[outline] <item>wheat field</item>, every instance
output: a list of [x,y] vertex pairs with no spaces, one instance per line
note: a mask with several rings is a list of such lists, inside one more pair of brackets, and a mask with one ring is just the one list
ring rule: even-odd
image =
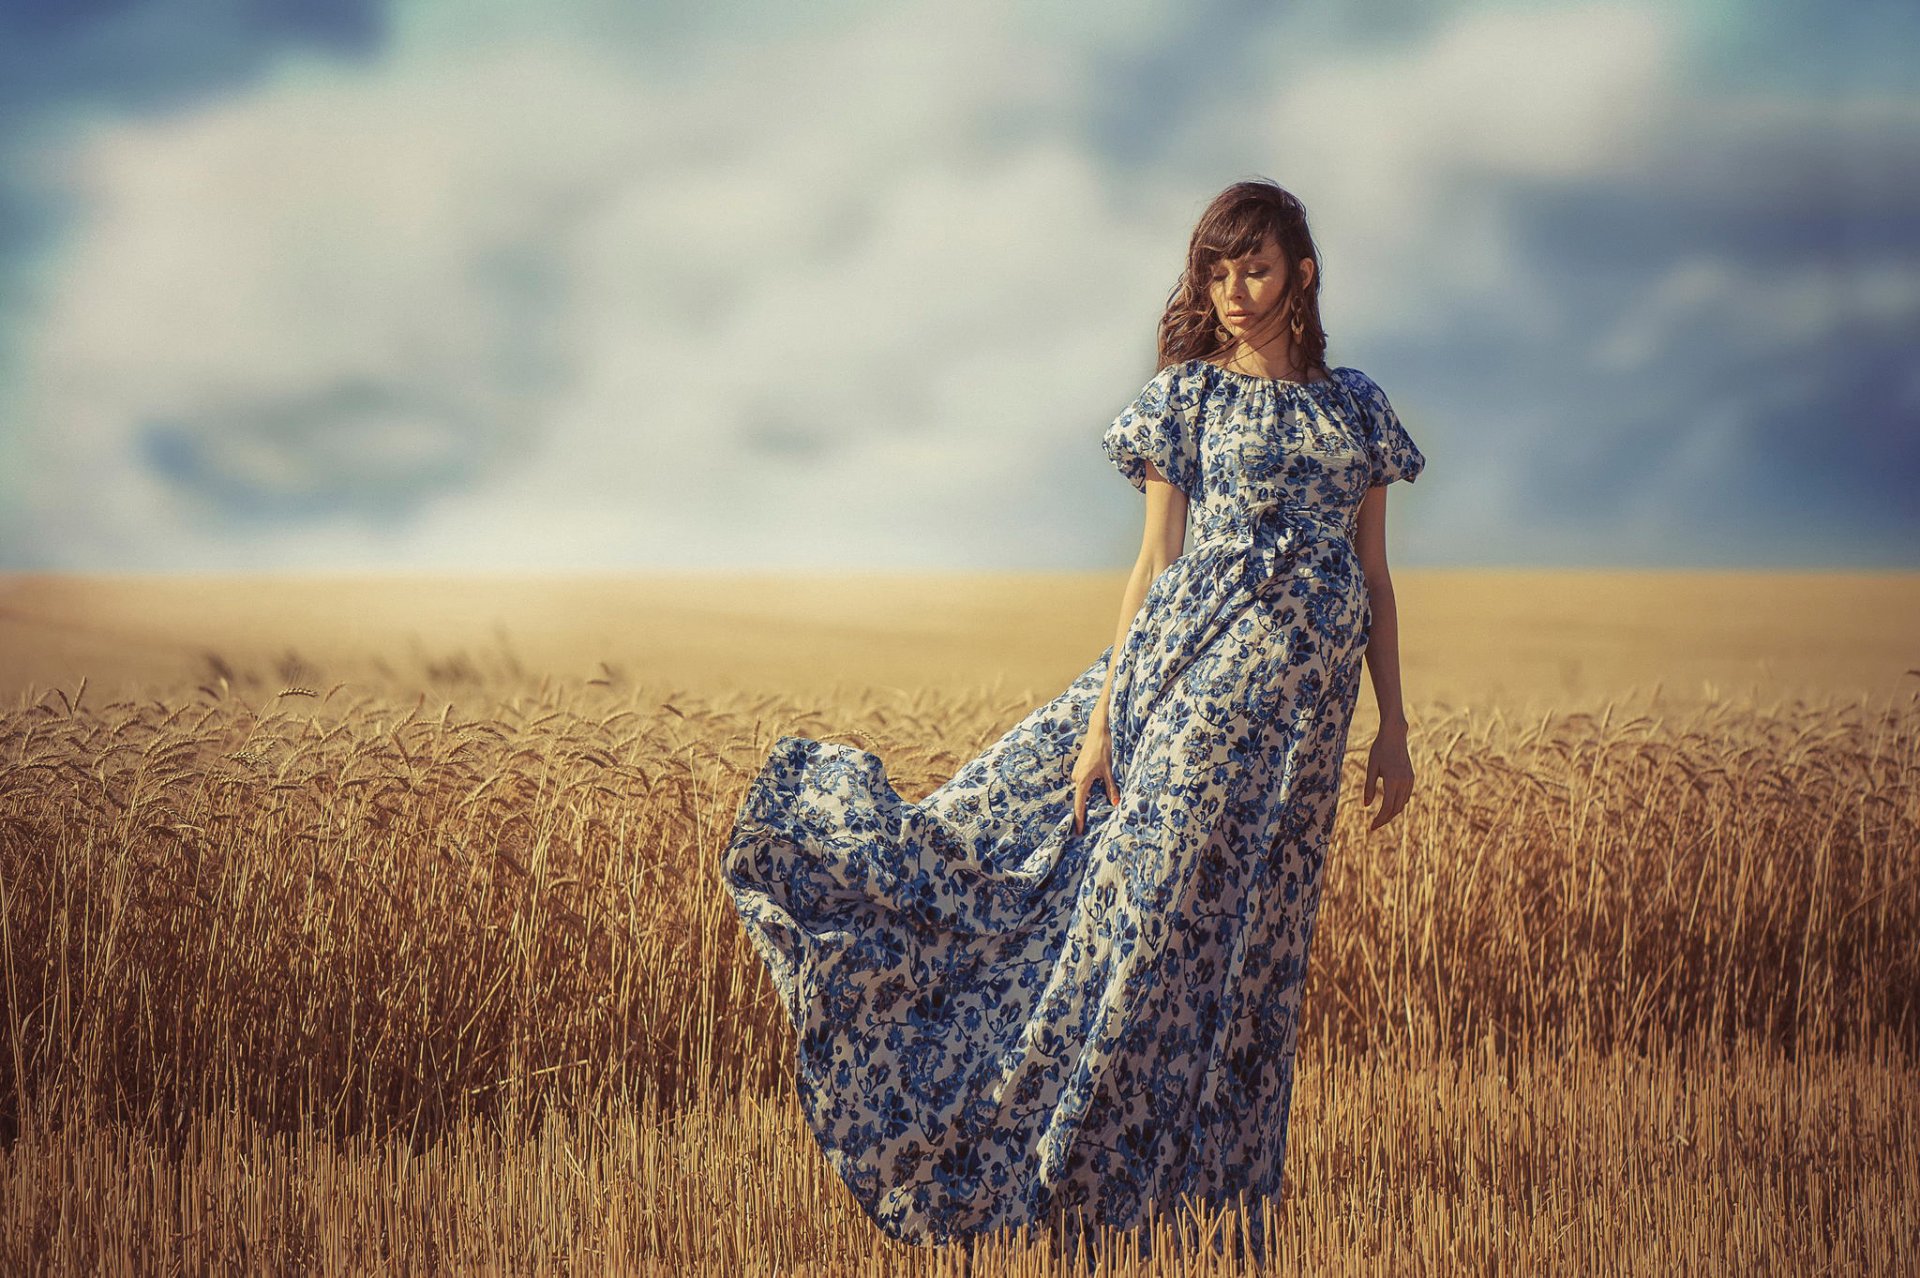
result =
[[[491,660],[459,642],[412,653],[369,631],[364,658],[263,608],[255,629],[181,646],[173,665],[114,660],[113,641],[153,659],[156,618],[132,605],[89,602],[89,650],[47,586],[0,596],[15,655],[0,720],[0,1272],[904,1273],[1235,1273],[1253,1268],[1221,1249],[1236,1213],[1171,1212],[1138,1234],[1101,1236],[1076,1265],[1041,1231],[982,1239],[972,1253],[892,1244],[867,1223],[814,1147],[790,1093],[791,1033],[717,876],[718,851],[748,777],[781,733],[844,741],[875,751],[906,798],[924,795],[1102,647],[1099,616],[1028,629],[1018,682],[976,671],[906,685],[858,678],[857,662],[774,685],[778,662],[865,643],[790,618],[755,656],[725,619],[708,615],[721,671],[673,662]],[[1851,613],[1856,642],[1802,628],[1739,660],[1871,670],[1871,688],[1780,680],[1772,696],[1610,679],[1575,696],[1425,696],[1415,672],[1467,637],[1417,649],[1418,584],[1401,590],[1417,796],[1399,820],[1371,833],[1359,790],[1369,723],[1357,722],[1307,986],[1285,1194],[1271,1212],[1269,1269],[1285,1273],[1920,1273],[1920,710],[1914,677],[1879,660],[1887,612]],[[968,603],[985,628],[1014,607],[991,596]],[[1535,695],[1566,679],[1565,660],[1541,663]],[[883,634],[900,620],[825,604]],[[673,613],[694,645],[701,611]],[[1473,686],[1456,656],[1443,685]]]

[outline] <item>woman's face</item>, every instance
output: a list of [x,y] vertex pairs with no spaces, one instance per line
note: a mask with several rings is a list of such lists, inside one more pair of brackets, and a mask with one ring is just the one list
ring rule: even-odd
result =
[[[1285,331],[1291,316],[1284,313],[1282,299],[1286,296],[1285,261],[1271,233],[1259,248],[1241,259],[1222,259],[1213,266],[1210,288],[1211,300],[1221,326],[1233,337],[1253,347],[1263,346],[1270,338]],[[1301,264],[1302,283],[1310,282],[1313,263],[1304,259]]]

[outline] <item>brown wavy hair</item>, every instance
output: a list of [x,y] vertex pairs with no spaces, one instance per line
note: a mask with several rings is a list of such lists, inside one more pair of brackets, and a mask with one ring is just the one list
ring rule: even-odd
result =
[[[1288,291],[1269,314],[1302,317],[1301,331],[1293,338],[1294,354],[1303,372],[1318,368],[1324,375],[1331,376],[1325,357],[1327,338],[1320,318],[1319,297],[1324,268],[1308,227],[1305,207],[1297,197],[1269,180],[1245,180],[1229,186],[1212,200],[1191,234],[1184,277],[1172,292],[1159,325],[1158,342],[1160,367],[1194,358],[1215,359],[1233,350],[1235,338],[1222,339],[1210,293],[1212,271],[1222,260],[1236,259],[1259,249],[1270,234],[1284,257]],[[1307,257],[1316,263],[1311,285],[1301,287],[1298,263]]]

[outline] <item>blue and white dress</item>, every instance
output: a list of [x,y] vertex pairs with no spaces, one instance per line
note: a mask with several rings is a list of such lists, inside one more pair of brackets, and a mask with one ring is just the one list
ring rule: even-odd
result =
[[[1372,618],[1352,532],[1367,488],[1417,476],[1425,463],[1379,386],[1354,367],[1308,384],[1262,378],[1194,359],[1163,367],[1103,434],[1105,454],[1142,491],[1148,459],[1190,498],[1190,543],[1150,587],[1123,641],[917,804],[897,794],[879,757],[851,746],[782,736],[747,790],[722,858],[722,876],[797,1030],[797,1095],[821,1149],[864,1210],[891,1237],[935,1245],[1030,1221],[1134,1227],[1150,1203],[1171,1211],[1183,1194],[1217,1206],[1239,1198],[1260,1245],[1258,1199],[1280,1196],[1300,1008],[1339,778]],[[1082,833],[1074,834],[1071,772],[1110,659],[1115,662],[1109,713],[1117,807],[1095,786]]]

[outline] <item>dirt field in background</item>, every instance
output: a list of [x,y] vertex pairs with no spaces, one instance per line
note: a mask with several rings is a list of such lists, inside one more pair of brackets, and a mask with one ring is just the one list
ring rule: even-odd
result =
[[[713,694],[739,690],[819,697],[862,684],[910,689],[991,686],[1051,697],[1114,637],[1122,574],[976,576],[449,578],[100,578],[0,575],[0,693],[10,705],[23,692],[79,683],[107,697],[209,677],[211,652],[236,673],[266,684],[304,666],[307,679],[452,682],[449,665],[585,681],[611,668],[625,679]],[[1406,702],[1506,708],[1582,706],[1653,687],[1680,704],[1735,695],[1750,700],[1900,695],[1920,685],[1919,573],[1421,571],[1395,572]]]

